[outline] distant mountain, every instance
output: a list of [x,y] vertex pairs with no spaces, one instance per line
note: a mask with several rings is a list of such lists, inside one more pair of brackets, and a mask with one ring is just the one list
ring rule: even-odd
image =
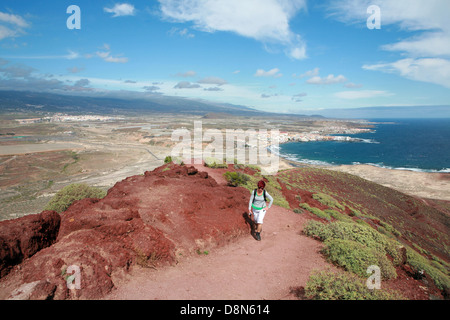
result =
[[441,106],[403,106],[381,107],[350,108],[344,109],[331,109],[319,110],[316,112],[325,117],[330,118],[355,119],[384,119],[407,118],[450,118],[450,105],[443,105]]
[[72,114],[117,114],[138,115],[152,113],[187,114],[200,115],[215,114],[239,116],[243,116],[250,117],[254,116],[265,117],[275,117],[300,118],[305,117],[310,118],[312,116],[280,114],[261,111],[245,106],[222,103],[218,103],[206,101],[160,95],[155,95],[142,97],[130,96],[130,98],[104,97],[58,95],[57,94],[19,91],[0,91],[0,112],[34,112],[38,111],[67,113]]

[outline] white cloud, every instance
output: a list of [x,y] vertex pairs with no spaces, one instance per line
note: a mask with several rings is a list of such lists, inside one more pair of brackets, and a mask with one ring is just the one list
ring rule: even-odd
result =
[[4,26],[0,25],[0,40],[11,37],[15,37],[18,34],[17,31],[15,31],[11,29]]
[[67,69],[69,73],[73,73],[74,74],[84,71],[86,69],[83,67],[79,67],[75,66],[71,68],[69,68]]
[[418,37],[412,38],[395,43],[382,46],[382,49],[389,51],[399,51],[404,52],[411,56],[416,57],[429,57],[446,56],[450,56],[450,33],[440,32],[436,32],[428,33],[428,32]]
[[240,0],[159,0],[160,4],[161,12],[164,18],[176,22],[193,22],[196,29],[206,32],[224,31],[231,32],[266,43],[283,45],[286,49],[285,51],[287,55],[295,59],[304,59],[306,56],[306,46],[301,37],[290,30],[289,23],[290,19],[296,15],[299,11],[306,9],[306,0],[248,0],[244,1]]
[[312,70],[306,71],[306,72],[298,76],[295,74],[291,75],[294,77],[302,78],[307,77],[311,77],[320,75],[319,74],[319,68],[315,68]]
[[228,83],[227,82],[227,81],[221,78],[217,77],[207,77],[198,81],[198,83],[205,84],[214,84],[220,86]]
[[306,96],[307,96],[307,93],[298,93],[300,94],[296,94],[292,96],[291,100],[295,101],[296,102],[300,102],[304,101],[301,99]]
[[18,27],[22,27],[23,28],[28,27],[28,23],[21,17],[17,15],[0,12],[0,22],[14,25]]
[[362,90],[360,91],[345,91],[334,93],[335,97],[342,99],[353,100],[357,99],[370,98],[386,96],[390,96],[393,94],[386,91],[376,90]]
[[[402,39],[396,42],[382,45],[381,49],[393,52],[399,52],[403,58],[394,62],[365,65],[363,69],[395,73],[411,80],[434,83],[446,87],[450,87],[449,61],[450,53],[450,24],[447,19],[450,11],[450,0],[398,0],[394,1],[386,0],[378,0],[376,4],[381,8],[381,28],[390,25],[397,25],[404,31],[414,31],[415,35],[411,37]],[[368,0],[336,0],[329,3],[330,15],[341,21],[348,23],[361,23],[367,19],[366,8],[373,2]]]
[[70,60],[79,58],[79,54],[76,52],[69,50],[69,53],[67,55],[61,56],[64,58]]
[[347,80],[343,75],[339,75],[336,77],[332,74],[331,74],[326,77],[322,78],[319,76],[315,76],[311,78],[306,81],[308,84],[312,84],[325,85],[340,83],[346,82]]
[[182,81],[178,83],[173,87],[176,89],[191,89],[200,88],[201,86],[197,84],[188,82],[189,81]]
[[176,76],[183,77],[192,77],[196,75],[196,72],[191,70],[190,71],[177,73]]
[[47,60],[58,59],[64,59],[71,60],[76,59],[80,57],[80,55],[76,52],[69,50],[67,54],[65,55],[50,55],[30,56],[18,56],[10,57],[8,58],[20,59],[39,60],[44,60],[49,59]]
[[17,15],[0,12],[0,40],[7,38],[11,38],[16,37],[24,33],[23,29],[29,27],[29,23],[26,22],[21,16]]
[[349,88],[360,88],[364,86],[362,84],[348,83],[344,85],[344,87]]
[[108,57],[104,58],[104,61],[112,63],[126,63],[128,62],[128,58],[124,57],[118,57],[106,56]]
[[281,71],[277,68],[273,68],[272,70],[266,71],[262,69],[258,69],[255,74],[254,76],[259,77],[272,77],[277,78],[282,77],[282,74],[278,72]]
[[211,92],[223,91],[223,89],[218,87],[208,87],[210,88],[205,88],[202,90],[207,91],[213,91]]
[[105,51],[98,51],[97,50],[96,55],[102,59],[106,62],[115,63],[126,63],[128,62],[128,58],[124,57],[120,57],[116,56],[115,57],[111,56],[110,47],[108,44],[104,44],[102,49],[107,50]]
[[190,38],[194,38],[195,36],[194,34],[190,33],[188,28],[185,28],[181,29],[176,27],[172,27],[168,32],[168,34],[172,36],[177,35],[182,36],[180,37]]
[[413,80],[427,82],[441,85],[450,89],[450,61],[445,59],[437,58],[424,58],[420,59],[406,58],[408,59],[403,59],[390,63],[383,63],[371,65],[364,65],[362,69],[376,71],[381,71],[387,73],[392,73],[401,75],[403,77]]
[[412,31],[429,30],[444,29],[449,30],[448,21],[448,14],[450,7],[448,0],[394,0],[377,0],[376,3],[371,0],[331,0],[327,7],[331,16],[340,21],[348,23],[365,23],[368,17],[367,8],[371,5],[375,4],[379,6],[381,11],[381,28],[385,25],[398,24],[402,29]]
[[113,17],[128,16],[132,15],[131,16],[135,14],[135,9],[133,5],[126,3],[122,3],[124,4],[115,4],[114,7],[110,8],[104,8],[104,11],[109,13],[113,13]]
[[294,47],[290,49],[289,50],[289,55],[293,58],[298,60],[302,60],[302,59],[306,58],[306,48],[305,46],[302,46],[298,47]]

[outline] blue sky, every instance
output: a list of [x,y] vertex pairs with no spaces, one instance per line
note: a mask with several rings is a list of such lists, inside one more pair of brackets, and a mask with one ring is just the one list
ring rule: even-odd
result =
[[[450,101],[450,25],[447,21],[450,4],[449,0],[331,0],[327,1],[297,0],[231,0],[89,1],[85,0],[31,1],[2,0],[0,7],[0,89],[31,90],[58,93],[121,97],[174,96],[245,105],[267,111],[302,113],[312,113],[324,108],[347,108],[377,106],[448,105]],[[80,29],[68,29],[67,21],[71,14],[66,12],[70,4],[80,7]],[[372,12],[366,10],[372,5],[378,6],[381,29],[369,29],[366,23]]]

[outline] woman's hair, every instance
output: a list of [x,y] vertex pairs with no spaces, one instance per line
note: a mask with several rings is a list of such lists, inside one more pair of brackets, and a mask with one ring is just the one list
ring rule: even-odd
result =
[[265,182],[262,180],[260,180],[257,184],[258,188],[264,188],[265,186]]

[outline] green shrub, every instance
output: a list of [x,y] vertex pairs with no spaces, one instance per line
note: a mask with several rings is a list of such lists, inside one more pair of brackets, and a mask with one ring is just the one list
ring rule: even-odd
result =
[[247,164],[249,165],[246,165],[246,167],[251,169],[255,171],[256,173],[260,173],[261,171],[261,170],[260,166],[251,164]]
[[355,222],[361,225],[363,225],[367,227],[371,227],[370,224],[369,224],[365,221],[361,219],[357,219],[356,221],[355,219]]
[[445,274],[437,268],[432,265],[430,261],[421,255],[411,248],[407,247],[406,251],[407,259],[407,263],[417,272],[424,270],[433,280],[438,288],[442,290],[449,289],[450,287],[450,277]]
[[326,194],[322,193],[317,193],[312,195],[313,199],[314,199],[325,205],[329,207],[337,208],[341,210],[345,210],[345,207],[338,202],[337,200],[330,196]]
[[204,161],[205,162],[205,166],[211,168],[228,168],[228,165],[222,160],[215,158],[211,157],[207,157]]
[[72,184],[63,188],[59,191],[56,194],[48,203],[43,210],[53,210],[60,213],[66,210],[74,201],[79,200],[86,198],[98,198],[100,199],[106,196],[106,192],[98,188],[92,187],[85,184]]
[[397,237],[401,237],[401,233],[392,226],[392,225],[382,221],[380,221],[381,226],[388,232]]
[[227,181],[230,186],[235,186],[235,187],[239,186],[243,186],[247,184],[247,183],[250,179],[248,175],[243,173],[237,172],[230,172],[228,171],[223,174],[223,175]]
[[397,277],[395,269],[391,262],[387,258],[385,253],[376,249],[368,247],[357,242],[349,240],[335,239],[330,239],[325,242],[325,246],[321,252],[332,262],[362,277],[367,275],[366,271],[369,266],[374,265],[378,266],[381,271],[381,275],[383,279],[393,279]]
[[299,206],[304,209],[323,219],[330,221],[331,219],[330,215],[327,213],[326,213],[320,209],[313,207],[310,206],[306,203],[300,203]]
[[359,217],[362,216],[362,213],[358,210],[351,207],[349,207],[350,211],[351,211],[350,215],[353,216]]
[[330,209],[326,209],[324,212],[328,214],[334,218],[340,221],[353,222],[353,221],[350,217],[345,214],[339,212],[335,210]]
[[172,161],[172,157],[170,156],[166,156],[164,160],[164,163],[168,164],[166,163],[171,163]]
[[312,237],[317,237],[319,240],[324,241],[329,238],[331,237],[331,232],[326,224],[313,220],[309,220],[305,226],[303,231],[307,236]]
[[399,248],[399,244],[394,240],[388,238],[369,226],[362,224],[351,222],[336,221],[331,223],[320,226],[316,225],[315,223],[309,226],[310,222],[305,226],[306,234],[310,236],[317,236],[323,241],[330,239],[338,239],[354,241],[385,254],[389,254],[393,259],[394,265],[398,265],[401,261],[401,254]]
[[327,270],[322,271],[313,271],[305,287],[305,294],[309,299],[320,300],[404,300],[405,298],[398,292],[390,290],[380,289],[368,289],[365,280],[353,274],[342,272],[335,273]]
[[172,163],[172,162],[179,165],[184,165],[184,163],[181,158],[182,157],[178,157],[166,156],[164,160],[164,162],[165,164]]

